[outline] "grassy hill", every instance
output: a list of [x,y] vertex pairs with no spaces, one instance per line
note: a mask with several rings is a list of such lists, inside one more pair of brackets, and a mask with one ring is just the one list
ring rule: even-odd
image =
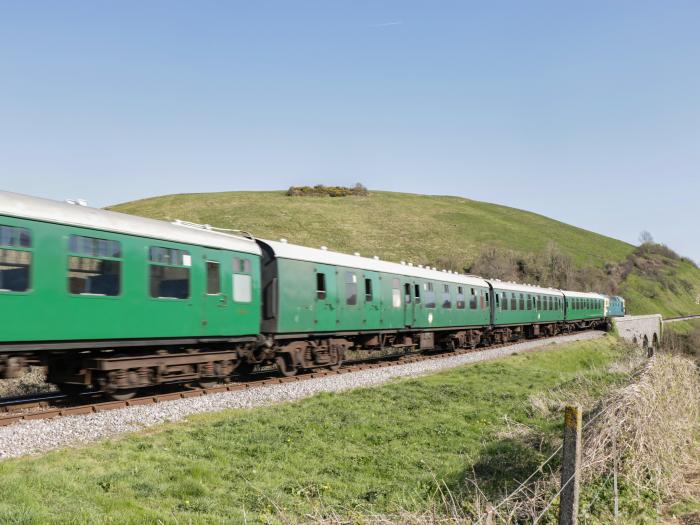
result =
[[109,208],[121,212],[167,220],[179,219],[248,231],[258,237],[274,239],[285,238],[291,242],[316,247],[325,245],[333,250],[379,257],[394,261],[403,260],[455,269],[473,268],[491,276],[502,277],[496,270],[484,265],[480,258],[487,250],[497,250],[495,258],[509,258],[514,268],[526,272],[519,277],[530,282],[558,283],[522,268],[535,266],[535,258],[553,247],[576,272],[586,276],[577,281],[580,287],[595,289],[604,280],[606,290],[618,291],[628,297],[631,310],[638,313],[659,312],[668,315],[700,312],[695,300],[700,291],[700,271],[688,261],[667,257],[667,253],[649,253],[639,256],[632,245],[523,210],[456,197],[374,192],[367,196],[329,197],[290,197],[281,192],[236,192],[168,195],[121,204]]

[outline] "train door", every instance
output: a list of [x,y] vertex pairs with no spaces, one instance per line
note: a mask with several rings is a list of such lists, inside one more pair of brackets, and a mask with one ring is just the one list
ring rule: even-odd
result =
[[364,282],[360,282],[362,278],[363,272],[357,269],[347,269],[339,268],[338,272],[337,286],[339,303],[337,328],[342,331],[352,331],[361,330],[364,325],[363,321],[364,317]]
[[[207,250],[202,259],[203,272],[200,276],[204,282],[200,289],[203,290],[202,313],[202,335],[219,335],[231,332],[231,326],[235,323],[235,319],[230,318],[231,305],[228,282],[230,282],[230,259],[226,253],[215,250]],[[191,276],[192,280],[196,274]]]
[[413,298],[413,291],[414,283],[411,281],[403,281],[404,312],[404,327],[411,327],[414,325],[415,317],[415,312]]
[[382,297],[380,287],[381,282],[377,273],[373,272],[365,271],[363,275],[363,280],[361,284],[362,291],[364,298],[364,320],[363,324],[365,329],[370,330],[375,330],[381,328]]
[[316,287],[314,302],[314,320],[315,330],[324,332],[329,331],[335,331],[337,328],[338,299],[336,281],[336,267],[320,264],[315,265]]

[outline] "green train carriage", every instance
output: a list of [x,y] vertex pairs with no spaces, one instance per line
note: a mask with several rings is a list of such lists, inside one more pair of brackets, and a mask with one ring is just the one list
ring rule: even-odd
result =
[[[0,191],[0,309],[4,318],[0,330],[0,369],[6,376],[32,362],[49,365],[49,379],[58,384],[87,386],[98,379],[114,392],[154,383],[223,376],[236,366],[237,350],[259,340],[260,312],[260,249],[252,239],[96,209]],[[116,373],[118,361],[131,360],[144,372],[137,375]],[[161,347],[166,354],[156,359],[145,357],[154,353],[153,347]]]
[[353,346],[361,346],[370,349],[407,346],[428,349],[440,344],[476,346],[490,323],[490,293],[488,283],[482,279],[445,271],[316,249],[276,241],[258,240],[263,252],[262,275],[265,310],[262,317],[262,332],[272,334],[280,346],[283,357],[278,364],[288,373],[325,364],[340,364],[344,351]]
[[535,337],[541,335],[552,335],[560,330],[560,326],[565,318],[563,293],[559,290],[496,280],[489,280],[495,299],[493,322],[495,334],[499,340],[510,340],[514,337]]
[[563,291],[565,298],[566,314],[565,319],[567,324],[580,328],[584,328],[597,325],[606,319],[606,296],[596,293],[569,291]]

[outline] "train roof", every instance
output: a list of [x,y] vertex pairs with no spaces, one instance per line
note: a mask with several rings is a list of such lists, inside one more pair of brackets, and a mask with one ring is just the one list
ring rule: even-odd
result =
[[143,237],[230,250],[259,255],[261,254],[260,248],[254,240],[232,234],[197,228],[95,208],[8,192],[0,191],[0,215],[74,226]]
[[522,284],[506,281],[502,281],[494,279],[487,279],[496,290],[514,291],[534,294],[562,296],[562,291],[558,289],[541,287],[533,285]]
[[408,264],[385,261],[375,258],[370,258],[336,252],[325,249],[317,249],[283,242],[258,239],[260,243],[269,246],[277,258],[297,260],[338,266],[421,278],[439,281],[451,282],[471,286],[489,287],[487,281],[479,277],[467,275]]
[[562,290],[563,294],[567,297],[587,298],[600,299],[605,299],[606,296],[598,293],[584,292]]

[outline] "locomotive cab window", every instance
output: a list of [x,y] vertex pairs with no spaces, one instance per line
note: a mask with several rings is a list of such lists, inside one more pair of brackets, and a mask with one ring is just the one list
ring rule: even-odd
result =
[[150,296],[154,298],[183,299],[189,298],[191,257],[188,251],[163,247],[153,246],[149,248],[150,270]]
[[326,298],[326,277],[324,273],[318,272],[316,274],[316,295],[317,299],[321,299],[322,300]]
[[221,293],[221,286],[220,263],[212,261],[207,261],[206,264],[207,293],[209,295],[217,295]]
[[24,228],[0,225],[0,291],[9,292],[27,292],[30,288],[30,273],[32,260],[31,245],[31,235],[29,230]]
[[75,295],[87,295],[116,296],[120,294],[121,260],[121,244],[117,241],[74,235],[70,235],[69,239],[68,278],[68,292]]

